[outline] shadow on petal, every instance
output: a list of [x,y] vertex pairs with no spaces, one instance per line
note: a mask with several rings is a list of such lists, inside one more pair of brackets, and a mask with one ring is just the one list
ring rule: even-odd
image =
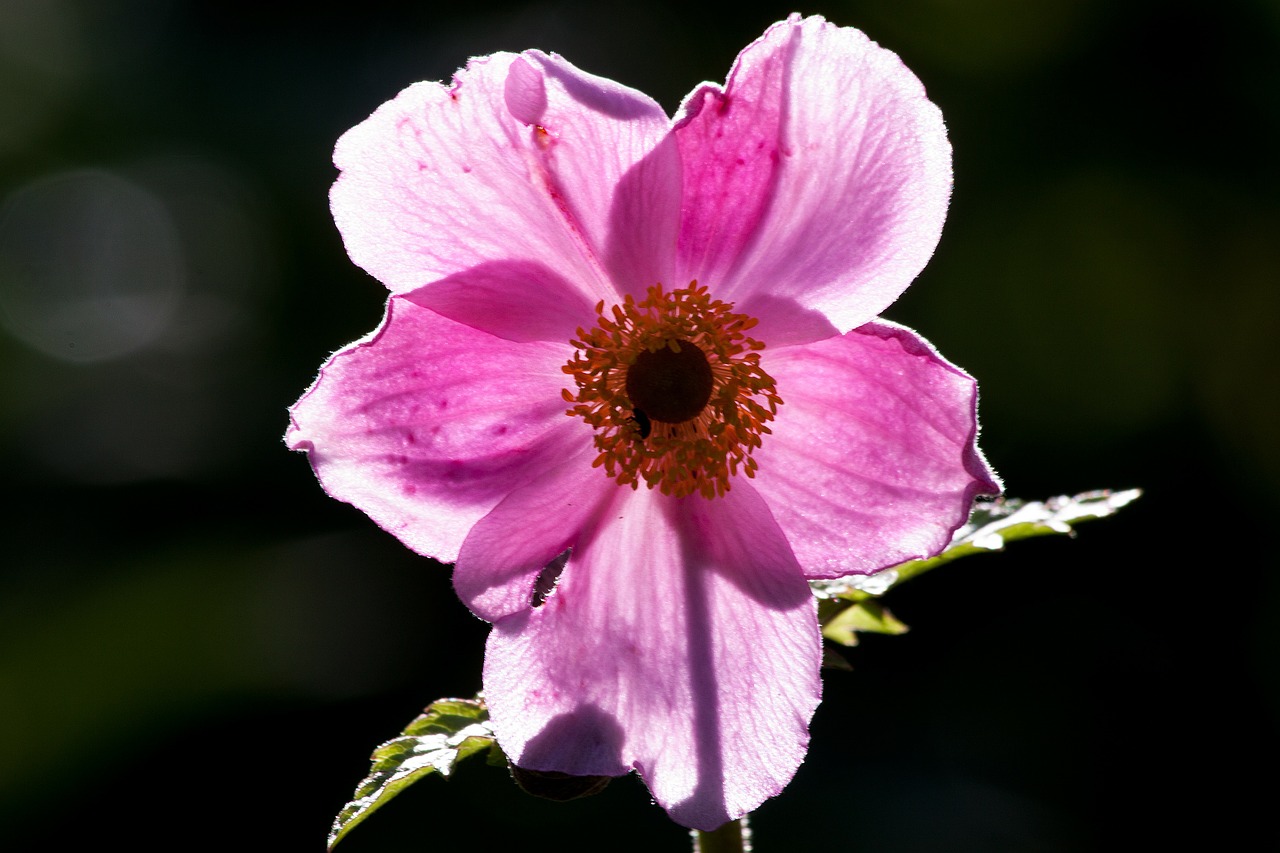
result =
[[716,666],[715,641],[713,635],[713,616],[708,599],[707,574],[699,565],[703,559],[702,550],[690,537],[684,542],[685,606],[688,630],[690,682],[692,700],[694,740],[696,744],[696,785],[690,798],[669,807],[669,814],[676,822],[698,829],[710,830],[731,819],[725,800],[725,773],[720,705],[722,700],[720,678]]
[[675,268],[675,250],[680,218],[681,167],[678,148],[673,136],[669,135],[622,175],[614,192],[609,211],[609,228],[604,260],[609,274],[619,292],[641,298],[650,287],[661,282],[671,287],[682,287],[689,282],[669,280]]
[[579,325],[590,324],[594,316],[592,302],[584,293],[556,272],[539,262],[523,260],[485,262],[417,289],[402,298],[470,327],[515,342],[545,341],[566,342],[572,339]]
[[807,601],[811,594],[785,535],[773,516],[768,505],[749,481],[740,477],[724,497],[711,502],[694,495],[684,500],[674,523],[684,529],[685,563],[700,566],[723,577],[755,603],[768,610],[782,611],[794,608]]
[[626,772],[622,757],[625,733],[616,718],[592,704],[584,704],[571,711],[554,716],[539,733],[529,740],[519,759],[519,765],[527,769],[553,769],[565,767],[617,767],[619,776]]
[[589,109],[621,121],[642,119],[650,115],[657,106],[643,96],[612,81],[583,72],[555,56],[549,57],[538,51],[528,51],[522,56],[539,63],[546,75],[561,83],[568,95],[580,104]]
[[[768,349],[814,342],[837,336],[840,332],[822,311],[806,308],[792,299],[756,292],[735,309],[757,319],[760,323],[749,333],[755,338],[765,343]],[[785,388],[779,391],[785,402]]]

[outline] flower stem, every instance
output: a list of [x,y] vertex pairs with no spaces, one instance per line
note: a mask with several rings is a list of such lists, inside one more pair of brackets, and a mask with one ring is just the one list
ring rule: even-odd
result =
[[743,815],[740,819],[726,823],[717,829],[710,831],[695,830],[690,833],[693,839],[693,853],[752,853],[751,834],[747,815]]

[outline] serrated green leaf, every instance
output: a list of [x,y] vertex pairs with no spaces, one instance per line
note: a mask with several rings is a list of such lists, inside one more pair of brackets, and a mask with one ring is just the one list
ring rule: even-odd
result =
[[[976,504],[967,523],[957,530],[947,548],[935,557],[907,562],[868,576],[849,576],[835,579],[811,581],[811,587],[818,598],[860,602],[879,597],[897,584],[951,561],[968,555],[1001,551],[1008,542],[1035,536],[1057,534],[1074,535],[1074,524],[1111,515],[1142,495],[1139,489],[1120,491],[1101,490],[1031,502],[1015,499],[1003,499]],[[839,618],[848,610],[843,608],[832,614],[832,619]],[[824,629],[831,622],[823,620]]]
[[482,751],[498,749],[483,700],[443,699],[430,705],[404,729],[401,736],[382,744],[373,752],[371,773],[357,786],[352,799],[338,814],[329,835],[328,846],[330,850],[353,828],[391,799],[419,779],[434,774],[447,778],[461,760]]
[[846,646],[853,646],[857,644],[856,632],[868,632],[895,635],[905,633],[909,628],[897,619],[878,600],[864,600],[850,604],[823,625],[822,632],[823,636],[832,641]]

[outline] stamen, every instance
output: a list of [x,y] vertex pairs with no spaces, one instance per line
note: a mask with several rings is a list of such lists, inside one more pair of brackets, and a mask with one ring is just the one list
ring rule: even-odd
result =
[[606,313],[603,301],[596,306],[597,324],[591,331],[578,328],[574,356],[562,370],[574,378],[578,392],[564,391],[564,399],[573,405],[566,414],[583,417],[595,430],[595,445],[600,452],[593,464],[624,485],[637,489],[640,483],[680,498],[696,492],[708,499],[726,494],[736,473],[753,477],[758,465],[752,457],[781,403],[773,380],[758,364],[763,344],[745,335],[758,321],[746,315],[733,313],[731,304],[710,299],[705,288],[694,283],[666,294],[660,284],[650,288],[645,299],[637,303],[630,294]]

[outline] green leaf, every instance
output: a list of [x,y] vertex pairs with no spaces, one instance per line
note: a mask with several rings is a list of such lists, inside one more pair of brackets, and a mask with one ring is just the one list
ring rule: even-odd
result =
[[[1141,495],[1140,489],[1121,491],[1099,490],[1071,496],[1054,497],[1042,502],[1004,499],[976,504],[967,523],[957,530],[947,548],[933,558],[909,561],[868,576],[851,576],[810,582],[813,592],[820,600],[820,619],[827,637],[850,646],[845,640],[853,638],[844,631],[874,630],[883,633],[902,633],[880,630],[872,610],[846,616],[852,608],[845,602],[864,603],[881,596],[898,584],[960,557],[1003,550],[1006,543],[1035,536],[1057,534],[1074,535],[1075,524],[1112,515]],[[831,629],[836,636],[826,633],[837,620],[843,620],[838,628]],[[858,627],[865,623],[873,627]]]
[[355,826],[407,787],[425,776],[436,774],[448,778],[459,761],[480,752],[498,750],[483,699],[442,699],[433,703],[404,729],[402,735],[379,746],[371,756],[372,766],[370,774],[356,788],[353,798],[338,814],[329,835],[328,846],[330,850]]
[[1139,489],[1116,492],[1104,490],[1051,498],[1043,502],[1012,499],[977,505],[969,520],[953,537],[953,541],[942,554],[927,560],[910,561],[897,567],[899,583],[951,560],[971,554],[1000,551],[1007,542],[1042,535],[1074,535],[1074,525],[1086,521],[1108,517],[1142,495]]
[[822,633],[827,639],[845,646],[853,646],[857,644],[856,632],[868,632],[895,635],[905,633],[909,628],[898,620],[877,600],[869,599],[849,604],[843,608],[828,621],[823,624]]

